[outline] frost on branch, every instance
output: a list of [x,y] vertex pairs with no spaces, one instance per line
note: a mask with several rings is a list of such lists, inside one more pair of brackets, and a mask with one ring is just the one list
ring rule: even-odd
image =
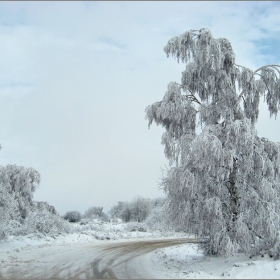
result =
[[[228,255],[241,251],[250,254],[257,254],[262,250],[274,248],[275,256],[280,255],[279,243],[280,204],[280,145],[263,138],[259,138],[254,127],[258,119],[260,98],[263,96],[271,116],[278,113],[280,101],[279,65],[271,65],[263,66],[254,71],[243,66],[235,64],[235,55],[228,39],[214,39],[208,29],[202,29],[198,31],[191,30],[169,40],[164,50],[168,56],[172,55],[179,61],[186,63],[186,69],[182,74],[181,84],[173,82],[169,84],[162,101],[154,103],[146,108],[146,118],[149,122],[149,127],[153,122],[164,127],[165,131],[162,137],[162,143],[165,147],[164,153],[171,163],[160,183],[168,197],[168,207],[174,222],[205,241],[201,245],[206,254]],[[198,125],[202,127],[202,133],[196,134]]]

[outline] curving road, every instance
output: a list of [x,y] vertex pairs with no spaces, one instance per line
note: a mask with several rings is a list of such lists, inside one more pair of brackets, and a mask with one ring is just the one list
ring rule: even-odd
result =
[[93,243],[46,247],[36,248],[32,247],[23,249],[8,263],[0,264],[0,278],[5,279],[22,279],[26,278],[33,279],[48,279],[52,278],[77,279],[103,279],[107,278],[112,279],[139,279],[166,278],[162,271],[158,271],[155,264],[152,263],[148,254],[157,249],[187,243],[196,243],[195,239],[183,239],[171,239],[140,241],[119,242],[97,243]]

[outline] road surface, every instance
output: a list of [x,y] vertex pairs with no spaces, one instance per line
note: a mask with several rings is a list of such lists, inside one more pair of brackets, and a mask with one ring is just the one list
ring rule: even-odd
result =
[[119,242],[93,243],[66,245],[44,246],[25,248],[19,251],[16,255],[12,254],[9,262],[4,263],[0,261],[0,278],[5,279],[22,279],[26,278],[33,279],[106,279],[141,279],[166,278],[163,271],[156,270],[156,264],[152,263],[149,257],[150,253],[156,249],[188,243],[196,243],[194,239],[171,239]]

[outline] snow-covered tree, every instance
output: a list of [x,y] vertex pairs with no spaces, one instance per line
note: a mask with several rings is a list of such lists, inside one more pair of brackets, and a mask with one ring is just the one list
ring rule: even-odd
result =
[[109,212],[110,217],[114,219],[116,218],[120,218],[120,214],[122,210],[124,207],[124,205],[125,203],[121,201],[120,201],[115,205],[113,205]]
[[68,211],[63,217],[64,219],[69,221],[70,222],[77,222],[81,221],[81,216],[80,212],[76,211]]
[[40,181],[40,175],[37,171],[32,168],[25,168],[20,166],[12,165],[8,165],[4,167],[0,165],[0,233],[3,238],[6,235],[5,232],[10,232],[9,228],[11,224],[17,223],[22,224],[25,218],[30,210],[32,203],[33,194],[37,187]]
[[95,207],[90,207],[87,211],[86,209],[84,216],[83,214],[83,218],[84,218],[95,219],[93,218],[100,219],[106,221],[108,220],[108,216],[103,212],[103,207],[99,207],[93,206]]
[[40,174],[32,168],[26,168],[14,165],[8,165],[4,167],[0,166],[0,239],[8,235],[23,235],[32,233],[55,234],[70,231],[70,226],[66,221],[59,217],[59,215],[55,208],[46,202],[39,202],[33,201],[33,195],[39,184],[40,180]]
[[119,216],[122,220],[124,222],[130,222],[132,219],[132,213],[131,204],[127,202],[125,202]]
[[2,198],[8,199],[9,196],[13,202],[9,208],[9,212],[10,218],[16,219],[18,217],[25,218],[30,207],[32,203],[33,195],[40,182],[40,175],[35,169],[31,168],[25,168],[21,166],[12,165],[8,165],[4,167],[0,166],[0,185],[2,196]]
[[[186,63],[186,69],[182,74],[181,83],[170,82],[162,101],[154,103],[146,108],[146,117],[151,125],[153,121],[166,129],[161,138],[165,155],[171,164],[162,179],[161,185],[167,195],[170,211],[176,224],[183,226],[189,231],[206,241],[201,244],[206,254],[228,255],[241,251],[250,254],[257,254],[260,250],[274,248],[275,256],[279,255],[280,193],[280,145],[258,136],[255,127],[259,113],[259,103],[262,96],[267,104],[270,115],[276,116],[279,109],[280,95],[279,65],[267,65],[254,70],[236,64],[233,50],[229,40],[222,38],[214,40],[209,29],[191,30],[169,40],[164,49],[167,56],[172,55],[179,61]],[[202,132],[196,130],[200,125]]]
[[151,204],[150,199],[144,198],[139,196],[135,198],[134,198],[132,202],[131,203],[131,207],[132,219],[137,222],[143,222],[147,217],[151,211]]

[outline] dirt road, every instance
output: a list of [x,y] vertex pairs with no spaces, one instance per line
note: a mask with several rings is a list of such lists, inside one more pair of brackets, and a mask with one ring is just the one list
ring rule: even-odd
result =
[[114,278],[125,279],[139,279],[166,278],[162,271],[158,271],[155,264],[150,261],[149,253],[157,249],[187,243],[194,243],[195,239],[167,239],[163,240],[137,241],[122,242],[92,243],[68,245],[45,246],[26,248],[11,256],[9,263],[0,262],[0,278],[5,279],[22,279],[26,278],[33,279],[101,279],[107,278],[114,279]]

